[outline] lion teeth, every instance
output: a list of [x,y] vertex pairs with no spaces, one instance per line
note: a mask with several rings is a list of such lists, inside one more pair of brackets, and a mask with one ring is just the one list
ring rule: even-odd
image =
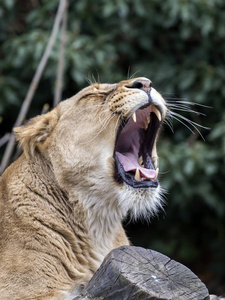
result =
[[152,161],[155,168],[157,168],[157,156],[152,156]]
[[159,168],[156,169],[156,174],[154,178],[152,179],[155,181],[157,179],[159,171]]
[[152,112],[154,112],[160,122],[162,119],[162,117],[160,111],[156,108],[157,107],[153,105],[152,108]]
[[147,130],[149,124],[151,119],[150,120],[150,116],[149,115],[145,121],[144,119],[144,129]]
[[140,172],[138,168],[136,168],[135,176],[135,180],[140,181],[141,177],[140,176]]
[[143,165],[143,157],[141,155],[138,159],[138,162],[141,167],[145,167]]
[[145,120],[144,121],[144,129],[147,130],[149,124],[147,119]]
[[146,131],[148,127],[148,123],[147,120],[144,120],[144,128]]
[[135,111],[132,115],[132,118],[135,123],[136,123],[136,113]]

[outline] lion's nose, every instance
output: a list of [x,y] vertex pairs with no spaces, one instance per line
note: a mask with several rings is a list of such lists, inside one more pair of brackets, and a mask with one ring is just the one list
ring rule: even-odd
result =
[[132,88],[136,88],[144,90],[147,93],[149,93],[152,86],[152,82],[148,79],[147,78],[145,79],[139,79],[133,82],[132,87]]

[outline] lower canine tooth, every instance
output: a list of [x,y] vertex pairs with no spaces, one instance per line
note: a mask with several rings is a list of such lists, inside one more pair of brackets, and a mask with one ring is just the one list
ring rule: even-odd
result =
[[138,168],[137,167],[135,174],[135,180],[140,181],[141,177],[140,176],[140,172]]
[[148,126],[150,122],[150,115],[149,118],[148,116],[146,120],[144,120],[144,125],[146,131],[148,128]]
[[148,124],[148,120],[144,120],[144,127],[146,131],[148,127],[149,122]]
[[135,123],[136,123],[136,115],[135,111],[132,115],[132,118]]
[[140,166],[143,166],[143,159],[141,155],[138,159],[138,162]]
[[159,168],[156,169],[156,174],[154,178],[152,179],[155,181],[157,179],[159,171]]

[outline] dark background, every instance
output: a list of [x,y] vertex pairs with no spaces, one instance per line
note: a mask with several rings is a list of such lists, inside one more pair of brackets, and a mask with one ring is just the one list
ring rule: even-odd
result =
[[[103,82],[115,82],[131,77],[145,76],[153,80],[153,86],[169,101],[191,101],[212,108],[198,107],[193,108],[206,114],[206,117],[180,111],[182,115],[203,126],[211,127],[209,131],[201,129],[205,142],[194,128],[192,134],[183,124],[173,120],[174,133],[165,124],[158,146],[162,186],[167,189],[165,211],[153,218],[150,224],[140,222],[136,224],[125,222],[126,230],[133,244],[157,250],[190,267],[208,287],[210,292],[219,295],[225,295],[225,168],[224,160],[225,142],[225,2],[221,0],[169,0],[165,1],[155,0],[101,0],[95,1],[77,0],[69,1],[68,28],[66,38],[65,70],[63,98],[70,97],[88,84],[86,78],[99,80]],[[54,0],[0,0],[0,115],[1,137],[10,132],[47,43],[53,25],[58,3]],[[41,113],[44,104],[48,103],[51,108],[55,85],[59,43],[57,42],[53,50],[28,114],[27,119]],[[3,155],[4,147],[0,147],[0,154]]]

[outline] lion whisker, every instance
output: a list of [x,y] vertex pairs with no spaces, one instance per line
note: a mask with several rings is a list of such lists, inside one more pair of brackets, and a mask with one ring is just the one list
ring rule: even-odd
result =
[[194,113],[194,114],[206,116],[204,113],[193,110],[188,107],[184,106],[170,105],[168,105],[169,109],[172,109],[173,110],[187,112]]
[[173,115],[173,119],[177,120],[179,122],[185,126],[185,127],[189,129],[192,134],[195,134],[193,130],[185,123],[178,118],[174,116]]
[[210,128],[202,125],[190,120],[190,119],[187,118],[183,116],[178,113],[171,111],[169,112],[174,116],[175,114],[175,116],[184,120],[188,123],[192,125],[194,128],[194,125],[201,128],[208,130],[210,130]]
[[104,130],[109,123],[113,117],[114,115],[112,111],[111,114],[107,117],[105,119],[103,123],[101,121],[102,127],[101,133],[102,131],[103,130]]
[[189,119],[175,112],[171,111],[169,111],[169,113],[171,116],[173,118],[178,121],[191,131],[194,135],[196,133],[186,124],[190,124],[199,134],[204,141],[206,140],[204,138],[198,127],[208,130],[211,128],[209,128],[204,126],[193,121],[192,121]]
[[[101,116],[102,115],[107,112],[109,111],[109,106],[108,108],[100,113],[98,117],[100,122],[101,122],[102,126],[104,124],[104,120],[102,123]],[[107,115],[106,119],[108,117]],[[112,114],[112,113],[111,112],[111,114]]]
[[[181,104],[186,104],[192,106],[198,106],[206,108],[212,108],[212,107],[205,105],[194,102],[185,101],[181,100],[177,101],[176,100],[172,101],[169,99],[166,100],[167,104],[169,103],[178,104],[178,105]],[[171,99],[173,99],[172,97]]]
[[172,132],[173,134],[174,132],[174,130],[173,125],[171,120],[168,119],[170,118],[164,120],[165,124],[169,127]]

